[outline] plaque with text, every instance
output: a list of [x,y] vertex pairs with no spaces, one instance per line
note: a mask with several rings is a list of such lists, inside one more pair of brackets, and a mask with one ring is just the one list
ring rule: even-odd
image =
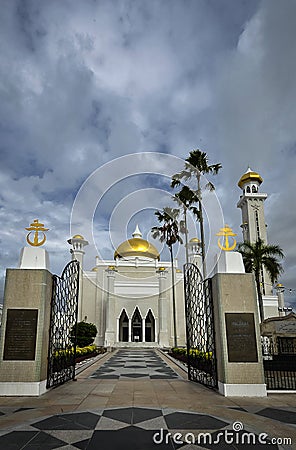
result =
[[36,338],[37,331],[38,309],[8,309],[7,313],[6,330],[5,334],[4,353],[3,360],[35,360]]
[[258,362],[255,327],[254,320],[254,314],[250,313],[225,313],[226,330],[228,353],[228,362]]

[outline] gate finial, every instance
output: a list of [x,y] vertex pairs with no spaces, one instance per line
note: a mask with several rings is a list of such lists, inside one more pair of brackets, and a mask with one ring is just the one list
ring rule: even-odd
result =
[[[25,228],[26,230],[30,231],[27,236],[26,239],[28,243],[32,246],[40,246],[44,244],[46,240],[46,236],[44,232],[50,230],[46,228],[45,228],[43,223],[40,223],[38,219],[35,219],[30,225],[29,227]],[[29,238],[30,234],[34,231],[34,239],[32,242]],[[43,237],[39,242],[39,235],[40,231],[43,235]]]
[[[225,227],[221,228],[219,232],[215,234],[218,236],[223,236],[225,238],[224,242],[224,246],[220,241],[220,237],[219,237],[218,241],[218,245],[221,250],[228,251],[233,251],[236,246],[236,239],[233,237],[238,235],[237,234],[233,232],[231,228],[226,224],[225,223]],[[232,245],[229,244],[229,237],[231,237],[233,241]]]

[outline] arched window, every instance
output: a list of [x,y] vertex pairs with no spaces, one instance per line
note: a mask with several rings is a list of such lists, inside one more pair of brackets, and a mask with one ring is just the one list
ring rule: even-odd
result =
[[145,341],[148,342],[154,342],[155,340],[155,320],[153,315],[150,309],[149,310],[146,316],[145,323]]
[[135,342],[141,342],[142,340],[142,317],[138,308],[139,307],[137,307],[134,312],[132,319],[132,341]]
[[119,341],[122,342],[128,342],[128,330],[129,322],[128,317],[125,310],[123,310],[119,319]]
[[252,193],[256,193],[257,191],[257,189],[255,185],[253,185],[252,188]]
[[246,191],[247,193],[251,193],[251,191],[250,186],[247,186]]

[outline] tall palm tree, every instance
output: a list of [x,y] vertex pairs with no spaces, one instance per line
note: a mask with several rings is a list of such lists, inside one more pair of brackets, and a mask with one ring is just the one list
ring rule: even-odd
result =
[[264,312],[262,294],[260,279],[263,268],[269,275],[272,283],[276,282],[279,275],[283,272],[283,268],[281,264],[278,260],[284,258],[283,250],[277,245],[267,245],[260,237],[256,242],[252,243],[248,242],[240,243],[238,246],[238,250],[242,255],[246,271],[250,273],[253,272],[255,277],[260,315],[261,323],[264,319]]
[[[183,179],[186,181],[195,178],[196,180],[196,189],[192,191],[196,198],[197,207],[195,213],[200,225],[201,246],[204,278],[206,275],[205,246],[205,245],[203,214],[202,203],[202,196],[201,175],[210,174],[216,175],[222,167],[220,163],[209,165],[207,154],[198,149],[190,152],[188,157],[186,158],[184,168],[181,172],[172,176],[171,186],[175,187],[180,185]],[[204,187],[212,191],[215,187],[212,182],[208,182]]]
[[192,211],[197,217],[198,215],[197,207],[191,206],[198,201],[197,195],[187,186],[184,185],[180,191],[175,194],[173,198],[179,205],[183,210],[184,225],[185,241],[186,263],[188,263],[188,239],[187,216],[187,211],[188,209]]
[[151,229],[153,238],[158,238],[161,242],[165,242],[169,250],[170,254],[171,265],[172,287],[173,311],[174,342],[174,347],[177,347],[176,315],[175,287],[175,280],[173,260],[173,245],[178,242],[183,243],[182,239],[179,234],[184,227],[184,224],[179,220],[179,216],[180,212],[178,208],[174,208],[164,207],[162,211],[156,211],[155,214],[158,220],[162,225],[157,227],[155,226]]

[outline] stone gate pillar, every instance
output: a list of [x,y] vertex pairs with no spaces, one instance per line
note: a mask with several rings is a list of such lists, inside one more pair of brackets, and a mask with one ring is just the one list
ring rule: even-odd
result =
[[233,252],[222,252],[216,266],[216,272],[212,279],[212,285],[217,363],[218,388],[220,393],[226,396],[266,396],[266,389],[262,359],[258,309],[256,290],[253,274],[245,274],[241,253]]
[[7,269],[5,286],[0,348],[0,396],[37,396],[42,394],[46,391],[47,371],[47,365],[51,299],[52,289],[52,275],[47,269]]
[[2,320],[0,348],[0,396],[37,396],[43,394],[46,390],[48,359],[50,317],[53,277],[49,270],[49,257],[47,251],[40,247],[46,240],[45,232],[49,230],[36,218],[25,230],[29,231],[26,242],[31,246],[21,249],[19,269],[7,269],[6,274],[4,296],[4,306]]

